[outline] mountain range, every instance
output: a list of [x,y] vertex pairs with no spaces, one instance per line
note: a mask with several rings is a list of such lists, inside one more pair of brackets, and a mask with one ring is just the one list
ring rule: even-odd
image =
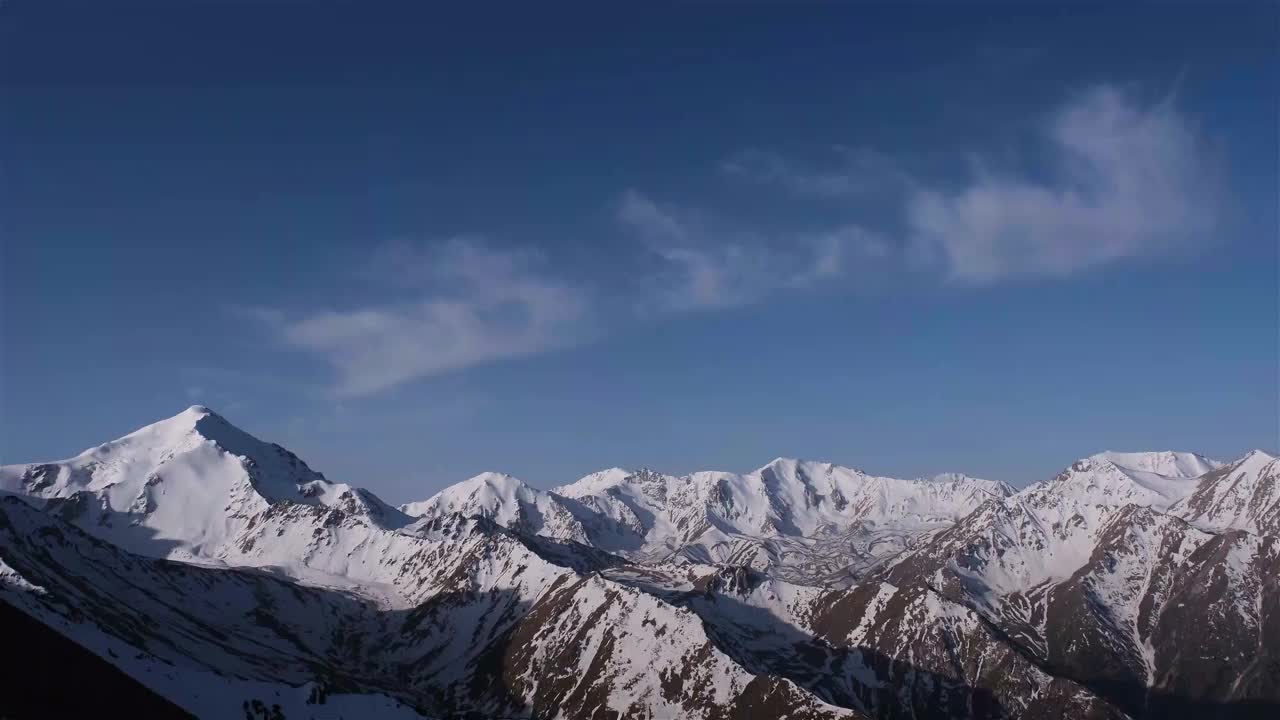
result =
[[248,435],[209,409],[198,406],[63,461],[0,467],[0,608],[15,640],[0,717],[50,717],[129,709],[159,717],[258,718],[1162,718],[1275,717],[1280,702],[1280,461],[1262,450],[1225,463],[1186,452],[1098,453],[1024,489],[960,474],[898,480],[832,464],[780,458],[750,473],[698,472],[683,476],[611,468],[545,491],[501,473],[480,474],[422,501],[393,507],[366,490],[329,480],[291,452]]

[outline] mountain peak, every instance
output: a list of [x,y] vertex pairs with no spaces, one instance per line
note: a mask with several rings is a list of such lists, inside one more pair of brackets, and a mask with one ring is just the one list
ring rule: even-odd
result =
[[1105,451],[1078,460],[1053,479],[1031,485],[1018,494],[1038,504],[1057,503],[1063,500],[1090,505],[1119,507],[1128,504],[1147,506],[1162,511],[1194,492],[1200,477],[1220,466],[1218,462],[1193,453],[1173,451],[1131,452]]
[[196,426],[203,422],[210,421],[231,424],[222,416],[207,406],[197,404],[188,407],[175,415],[151,424],[151,426],[165,425],[170,426]]
[[522,485],[527,483],[508,473],[497,471],[483,471],[463,481],[463,484],[473,484],[482,483],[508,485],[511,484],[517,484]]
[[200,440],[208,440],[235,454],[246,455],[246,449],[263,443],[237,427],[206,406],[192,405],[173,416],[148,424],[121,437],[86,450],[81,456],[108,454],[124,448],[153,447],[166,451],[189,445]]
[[1237,460],[1227,465],[1223,466],[1223,469],[1254,471],[1262,468],[1276,460],[1276,456],[1266,451],[1259,449],[1253,449]]
[[626,482],[639,473],[635,471],[619,467],[612,467],[591,473],[571,483],[554,488],[551,492],[567,497],[575,498],[602,492]]
[[69,517],[78,517],[89,531],[141,554],[163,556],[176,553],[192,556],[233,552],[233,534],[271,507],[320,506],[363,517],[363,521],[391,526],[408,522],[369,492],[330,482],[285,448],[250,435],[203,405],[193,405],[173,416],[145,426],[65,460],[37,464],[0,467],[0,489],[26,494],[66,509]]
[[1167,477],[1178,478],[1197,477],[1221,466],[1221,462],[1208,458],[1193,452],[1179,451],[1152,451],[1130,452],[1109,450],[1089,457],[1089,459],[1112,463],[1123,470],[1153,473]]
[[919,479],[925,482],[943,484],[963,484],[972,483],[992,487],[998,494],[1010,494],[1011,488],[1004,482],[975,477],[961,472],[943,472]]
[[509,474],[491,471],[486,471],[445,488],[426,500],[404,504],[399,509],[412,516],[419,516],[430,513],[453,512],[488,515],[495,513],[501,516],[516,513],[521,502],[535,502],[544,492]]
[[510,474],[496,471],[485,471],[444,489],[440,493],[455,495],[460,494],[473,493],[482,488],[486,488],[503,495],[510,495],[514,493],[541,493],[542,491],[530,485],[526,482]]
[[752,472],[759,475],[766,471],[781,472],[787,474],[795,474],[798,470],[802,476],[812,475],[816,471],[822,473],[838,472],[854,476],[867,476],[865,472],[858,468],[840,465],[830,462],[791,457],[780,457],[775,458],[768,463]]
[[792,466],[801,464],[801,460],[797,458],[778,456],[773,459],[764,465],[763,468],[778,466]]

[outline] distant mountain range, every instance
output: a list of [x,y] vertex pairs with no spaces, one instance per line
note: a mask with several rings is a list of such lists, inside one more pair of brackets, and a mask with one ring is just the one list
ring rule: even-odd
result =
[[700,472],[681,477],[613,468],[546,491],[497,472],[482,474],[421,501],[393,508],[366,490],[330,481],[283,447],[255,439],[205,407],[196,407],[60,462],[0,467],[0,607],[11,636],[0,717],[53,717],[132,710],[148,717],[257,718],[963,718],[1280,718],[1280,461],[1260,450],[1226,463],[1185,452],[1099,453],[1024,489],[958,474],[899,480],[825,463],[780,458],[751,473]]

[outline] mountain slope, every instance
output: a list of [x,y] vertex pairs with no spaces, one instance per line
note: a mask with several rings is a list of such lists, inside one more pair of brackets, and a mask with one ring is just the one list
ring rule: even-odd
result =
[[928,480],[902,480],[868,475],[860,471],[829,464],[778,458],[755,472],[742,475],[720,472],[701,472],[678,478],[646,471],[631,473],[615,469],[591,475],[554,491],[605,517],[632,537],[634,546],[620,551],[636,559],[710,563],[730,563],[768,570],[797,581],[822,582],[868,566],[902,549],[914,536],[947,526],[986,500],[1013,492],[1006,485],[956,474]]
[[731,563],[765,569],[799,581],[821,583],[848,576],[902,550],[916,536],[945,527],[987,500],[1013,493],[1006,484],[951,474],[927,480],[903,480],[865,475],[860,471],[824,463],[779,459],[752,473],[697,472],[681,478],[645,470],[633,472],[615,468],[596,473],[546,493],[505,474],[486,473],[450,487],[427,500],[400,507],[412,516],[435,517],[451,512],[487,517],[509,528],[563,540],[577,541],[642,562]]
[[1128,452],[1106,451],[1093,456],[1096,459],[1109,461],[1120,467],[1140,472],[1154,473],[1168,477],[1188,478],[1201,476],[1223,465],[1220,461],[1210,459],[1196,453],[1172,451],[1140,452]]
[[[329,717],[345,711],[363,717],[412,717],[411,706],[447,715],[462,711],[544,717],[590,717],[601,702],[621,713],[661,717],[744,718],[748,704],[767,699],[786,716],[820,719],[860,716],[852,710],[829,705],[782,678],[757,678],[716,647],[693,616],[651,594],[547,561],[540,541],[525,541],[490,523],[455,516],[417,529],[423,548],[456,558],[412,608],[389,610],[356,595],[293,584],[258,572],[212,568],[137,557],[88,535],[12,497],[0,499],[0,600],[42,621],[122,669],[160,695],[201,717],[239,717],[242,704],[282,705],[288,717]],[[327,708],[307,707],[319,695]],[[672,686],[669,676],[687,680]]]
[[252,518],[281,503],[335,509],[377,527],[392,528],[406,524],[410,519],[366,491],[330,482],[283,447],[258,441],[203,406],[193,406],[182,413],[86,451],[70,459],[48,463],[0,467],[0,491],[17,493],[44,502],[50,511],[74,521],[96,535],[135,552],[158,557],[217,558],[235,544],[238,535],[251,525]]
[[[1226,708],[1233,712],[1250,712],[1257,696],[1272,698],[1280,692],[1274,647],[1280,647],[1271,608],[1279,593],[1274,574],[1276,536],[1205,531],[1162,509],[1183,507],[1177,500],[1229,487],[1261,492],[1252,506],[1262,508],[1270,494],[1265,459],[1255,455],[1196,478],[1178,478],[1116,465],[1113,459],[1097,456],[1077,462],[1055,478],[985,506],[901,558],[879,575],[886,582],[903,587],[922,582],[947,598],[971,607],[1028,655],[1053,673],[1082,683],[1136,717],[1198,717],[1187,708]],[[1189,637],[1192,626],[1205,634]]]
[[1118,453],[1109,451],[1079,460],[1050,481],[1033,485],[1019,493],[1030,505],[1041,507],[1052,502],[1110,506],[1133,504],[1164,510],[1196,490],[1200,475],[1215,468],[1220,464],[1190,453],[1157,452],[1149,453]]
[[[158,695],[119,669],[5,602],[0,601],[0,626],[4,626],[6,641],[12,646],[26,649],[22,662],[11,664],[6,670],[2,712],[8,717],[90,717],[102,711],[102,697],[110,697],[122,706],[128,706],[146,717],[160,719],[179,718],[190,719],[192,715]],[[65,680],[68,676],[76,678],[76,692],[66,692]]]
[[687,539],[701,523],[718,525],[729,532],[762,536],[786,535],[810,536],[843,529],[855,523],[876,524],[884,523],[925,525],[956,520],[987,499],[1012,492],[1006,485],[955,474],[928,480],[902,480],[868,475],[860,471],[829,464],[780,458],[745,476],[719,472],[701,472],[678,478],[645,471],[629,473],[615,469],[592,475],[554,490],[556,494],[581,500],[592,499],[631,510],[611,513],[614,517],[633,517],[636,531],[645,531],[649,543],[673,537]]
[[[368,678],[334,678],[332,640],[361,627],[371,606],[357,597],[298,586],[260,573],[216,569],[139,557],[88,535],[12,497],[0,497],[0,601],[37,619],[122,670],[155,693],[199,717],[242,717],[242,704],[282,705],[293,716],[303,717],[310,684],[331,677],[339,686],[377,688]],[[374,717],[417,717],[395,701],[374,694],[338,701],[328,709],[342,707]]]
[[1242,529],[1259,535],[1280,536],[1280,461],[1263,451],[1255,450],[1239,460],[1211,471],[1200,480],[1195,491],[1171,508],[1171,512],[1196,525],[1211,529]]
[[[1187,453],[1100,453],[1022,491],[957,474],[903,481],[823,463],[778,459],[751,473],[702,472],[681,477],[610,469],[546,493],[500,473],[483,474],[397,511],[365,491],[329,481],[283,448],[258,441],[207,409],[197,407],[63,462],[0,468],[0,601],[127,674],[154,696],[202,717],[324,717],[505,716],[527,718],[667,717],[710,718],[1134,718],[1271,717],[1280,706],[1280,541],[1276,536],[1277,460],[1261,451],[1224,465]],[[92,662],[68,650],[67,662]]]
[[427,500],[402,505],[399,510],[412,517],[437,517],[451,513],[487,518],[503,526],[531,534],[586,543],[590,542],[589,531],[561,497],[534,488],[508,474],[488,472],[449,487]]

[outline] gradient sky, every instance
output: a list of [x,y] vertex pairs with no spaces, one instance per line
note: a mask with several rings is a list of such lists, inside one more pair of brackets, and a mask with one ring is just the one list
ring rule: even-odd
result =
[[262,438],[285,444],[331,478],[369,487],[394,503],[419,498],[482,470],[504,470],[545,488],[609,466],[748,471],[779,455],[827,460],[900,477],[954,470],[1024,485],[1101,449],[1190,449],[1223,458],[1278,445],[1277,189],[1280,21],[1275,4],[1128,8],[797,8],[711,4],[658,9],[485,10],[472,16],[278,3],[91,8],[14,1],[0,5],[0,242],[0,462],[59,459],[200,402]]

